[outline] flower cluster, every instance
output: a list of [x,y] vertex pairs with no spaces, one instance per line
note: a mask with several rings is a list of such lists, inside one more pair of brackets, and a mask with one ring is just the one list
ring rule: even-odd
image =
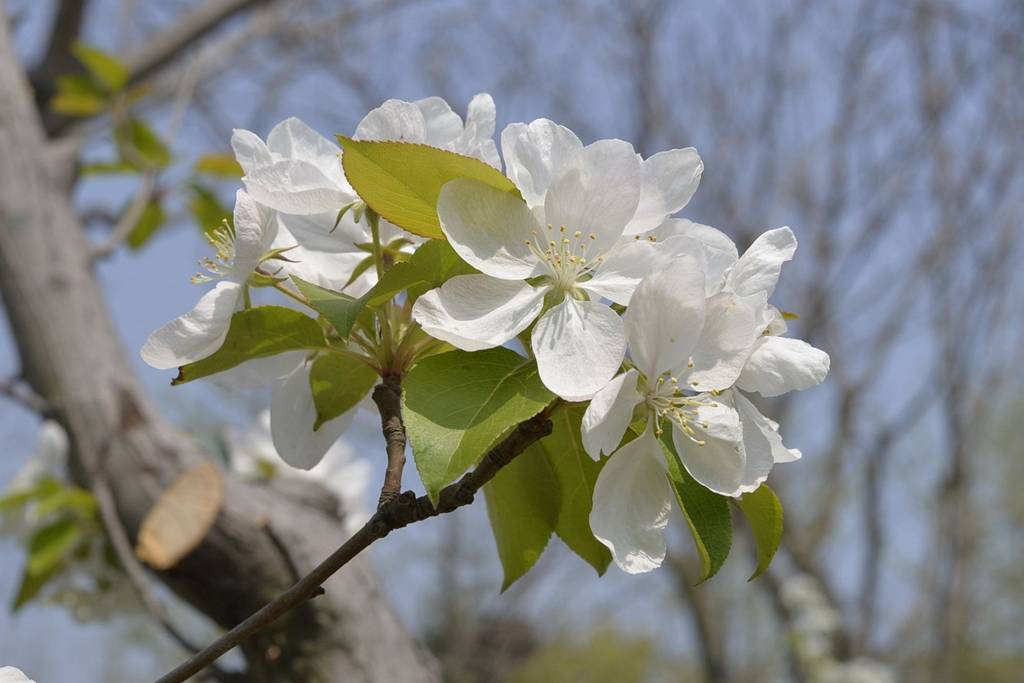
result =
[[[297,119],[285,120],[264,141],[250,131],[236,130],[231,143],[244,173],[232,223],[211,234],[217,257],[201,262],[207,272],[197,282],[218,281],[191,311],[153,333],[141,354],[156,369],[189,366],[212,356],[226,342],[234,317],[252,306],[250,288],[271,287],[320,312],[327,344],[268,354],[253,353],[213,377],[236,386],[273,383],[269,429],[275,449],[288,464],[311,469],[347,427],[364,388],[336,415],[314,366],[324,358],[356,359],[386,379],[400,379],[424,357],[457,349],[469,353],[505,346],[524,351],[545,389],[564,402],[588,402],[578,430],[587,454],[604,464],[593,490],[589,527],[625,572],[647,571],[661,564],[666,552],[664,533],[672,503],[668,458],[674,458],[695,482],[718,495],[736,497],[759,489],[775,463],[796,460],[801,452],[783,446],[778,424],[761,413],[754,401],[818,385],[829,371],[828,354],[786,335],[788,315],[769,303],[784,263],[792,258],[798,243],[789,227],[766,231],[741,256],[730,238],[714,228],[676,217],[696,192],[704,165],[693,148],[669,150],[644,159],[627,141],[601,140],[585,145],[571,130],[546,119],[508,125],[494,144],[495,112],[490,95],[475,96],[464,121],[439,97],[410,102],[391,100],[363,118],[351,140],[401,142],[410,150],[430,147],[479,166],[446,181],[432,200],[441,241],[460,265],[428,276],[414,274],[416,254],[436,240],[403,232],[402,221],[387,211],[414,182],[408,179],[386,190],[387,204],[376,202],[347,171],[343,150]],[[317,285],[360,314],[350,331],[289,286],[288,280]],[[380,288],[397,280],[402,286],[384,292],[385,304],[366,315]],[[428,193],[417,188],[408,201],[421,202]],[[443,172],[425,169],[427,180]]]

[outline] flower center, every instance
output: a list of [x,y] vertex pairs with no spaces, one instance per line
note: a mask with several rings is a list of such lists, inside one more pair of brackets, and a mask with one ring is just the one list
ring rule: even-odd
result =
[[192,284],[204,284],[223,277],[231,270],[235,256],[235,232],[225,219],[221,226],[211,231],[203,233],[206,239],[214,250],[214,256],[202,258],[198,260],[201,271],[192,276],[191,280]]
[[659,377],[654,385],[646,394],[646,403],[652,414],[656,436],[660,437],[663,432],[662,421],[666,420],[674,425],[688,438],[699,446],[705,446],[705,441],[697,437],[694,425],[707,429],[708,425],[698,420],[698,409],[708,404],[708,399],[684,394],[676,378],[666,372]]
[[570,233],[563,224],[556,230],[548,223],[546,235],[534,229],[533,238],[525,241],[531,252],[547,266],[555,287],[567,293],[571,293],[577,282],[597,268],[604,260],[603,255],[590,255],[590,250],[597,236],[593,233],[584,234],[580,229]]

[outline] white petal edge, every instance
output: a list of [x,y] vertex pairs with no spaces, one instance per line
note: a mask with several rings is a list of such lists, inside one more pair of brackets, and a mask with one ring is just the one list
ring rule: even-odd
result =
[[624,233],[632,235],[655,229],[669,216],[676,213],[686,206],[697,189],[703,170],[703,163],[695,148],[690,148],[668,150],[656,154],[642,162],[640,171],[641,183],[640,196],[637,208]]
[[306,351],[291,351],[267,357],[250,360],[223,372],[217,373],[205,378],[216,386],[233,391],[244,391],[266,386],[278,379],[289,374],[304,361]]
[[520,189],[525,200],[531,207],[543,205],[545,196],[552,181],[566,169],[567,165],[583,147],[582,143],[572,131],[547,119],[537,119],[529,124],[515,123],[506,126],[501,135],[502,154],[506,165],[506,174]]
[[260,259],[275,238],[278,225],[271,210],[256,202],[245,190],[239,189],[236,193],[236,199],[233,212],[235,239],[234,244],[235,251],[230,278],[243,285],[259,264]]
[[685,219],[669,219],[648,235],[654,236],[661,248],[670,254],[699,254],[704,267],[707,293],[710,296],[722,290],[727,272],[735,265],[738,259],[738,252],[734,242],[724,233],[715,228]]
[[599,295],[621,305],[628,305],[635,290],[643,278],[669,265],[670,259],[657,245],[649,241],[629,238],[623,240],[607,255],[590,280],[579,284],[580,288]]
[[661,445],[649,429],[645,434],[627,444],[613,455],[601,470],[594,489],[592,510],[589,518],[591,528],[596,538],[610,549],[617,566],[625,572],[633,574],[648,572],[660,566],[664,560],[667,548],[664,531],[668,523],[672,505],[672,493],[666,476]]
[[318,464],[337,439],[351,424],[356,412],[355,408],[342,415],[323,424],[318,431],[312,430],[316,420],[316,409],[309,382],[310,365],[305,363],[274,384],[271,401],[271,434],[275,449],[283,460],[292,467],[308,470]]
[[610,381],[618,371],[625,354],[626,334],[622,319],[609,307],[601,303],[567,299],[542,315],[533,329],[531,343],[538,365],[539,374],[546,387],[564,399],[571,401],[587,400]]
[[238,308],[243,286],[233,282],[221,281],[211,290],[204,294],[192,310],[151,333],[141,350],[141,356],[146,363],[157,369],[170,369],[203,359],[218,350],[226,337],[232,315]]
[[598,460],[602,454],[609,455],[615,451],[629,426],[634,408],[644,399],[637,390],[638,370],[630,369],[614,378],[593,396],[582,419],[581,434],[584,448],[593,459]]
[[677,260],[672,267],[649,276],[642,281],[633,296],[625,318],[629,337],[630,355],[642,373],[652,382],[663,373],[685,364],[697,343],[704,325],[705,309],[705,291],[703,274],[694,258],[684,257]]
[[773,336],[763,336],[758,339],[736,383],[740,389],[758,393],[766,397],[778,396],[791,391],[808,389],[822,382],[830,369],[830,359],[827,353],[799,339]]
[[763,293],[744,298],[728,292],[720,292],[706,300],[705,319],[701,335],[693,351],[691,359],[692,367],[678,372],[676,376],[686,376],[685,384],[693,390],[700,392],[725,389],[735,384],[759,336],[761,327],[759,313],[764,304]]
[[703,441],[703,446],[696,443],[681,432],[678,427],[673,427],[673,441],[683,466],[698,483],[712,491],[727,496],[734,497],[744,492],[744,474],[746,470],[746,455],[743,447],[742,427],[735,409],[720,402],[710,403],[698,409],[697,420],[691,424],[698,440]]
[[774,463],[786,463],[798,460],[802,457],[800,450],[788,448],[783,443],[778,424],[762,414],[758,408],[745,396],[740,391],[732,390],[733,398],[745,430],[748,423],[752,424],[763,434],[769,445],[772,459]]
[[0,683],[36,683],[27,677],[21,670],[11,666],[0,667]]
[[640,193],[639,160],[630,143],[620,140],[611,139],[597,141],[580,150],[575,156],[568,169],[551,183],[544,200],[545,222],[557,229],[564,225],[570,232],[578,230],[593,237],[589,252],[595,256],[605,253],[615,246],[636,209]]
[[309,163],[317,168],[337,187],[351,190],[343,173],[340,162],[341,149],[334,143],[297,117],[290,117],[276,125],[269,133],[267,139],[267,146],[270,152],[282,158]]
[[427,139],[427,130],[423,111],[414,103],[396,99],[389,99],[368,113],[359,123],[354,134],[354,139],[365,140],[386,140],[424,143]]
[[231,144],[236,160],[242,168],[245,174],[251,173],[258,166],[272,163],[272,155],[264,142],[253,132],[243,129],[234,129],[231,138]]
[[778,281],[783,263],[792,259],[797,247],[797,241],[789,227],[783,227],[767,231],[758,237],[739,259],[728,274],[726,281],[726,289],[741,295],[748,295],[763,291],[770,297],[774,290]]
[[439,195],[437,209],[441,227],[455,251],[468,263],[484,273],[502,279],[524,279],[538,273],[539,260],[530,250],[527,241],[544,241],[546,237],[526,204],[515,196],[492,187],[483,182],[469,179],[457,179],[445,184]]
[[498,279],[482,274],[454,276],[443,284],[419,297],[413,307],[412,316],[428,334],[464,350],[473,351],[496,347],[508,341],[527,328],[542,310],[546,289],[533,287],[524,282]]

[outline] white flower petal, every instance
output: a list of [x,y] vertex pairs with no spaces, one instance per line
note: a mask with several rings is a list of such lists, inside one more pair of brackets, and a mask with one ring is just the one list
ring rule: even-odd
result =
[[243,178],[246,189],[258,202],[278,211],[286,213],[303,215],[336,212],[343,206],[352,202],[356,197],[355,192],[346,186],[341,186],[315,165],[306,161],[281,160],[265,166],[257,167]]
[[757,341],[736,383],[740,389],[759,393],[766,397],[777,396],[791,391],[808,389],[822,382],[828,373],[830,362],[828,354],[801,340],[786,337],[762,336]]
[[617,372],[625,355],[626,335],[622,319],[609,307],[601,303],[566,299],[540,317],[533,330],[531,342],[538,364],[539,375],[547,388],[563,398],[572,401],[586,400],[608,383]]
[[579,284],[580,288],[597,294],[621,305],[628,305],[635,290],[643,278],[669,265],[669,257],[655,244],[646,240],[631,239],[626,239],[605,257],[605,259],[595,272],[591,280]]
[[444,185],[438,199],[437,209],[442,229],[457,253],[468,263],[484,273],[498,278],[520,280],[534,275],[539,263],[538,259],[530,250],[526,242],[546,239],[526,204],[511,194],[496,189],[480,181],[468,179],[456,179]]
[[722,393],[719,398],[723,402],[735,408],[741,421],[744,451],[746,458],[743,474],[739,484],[739,490],[744,493],[752,492],[765,482],[775,462],[775,442],[782,447],[777,431],[768,428],[767,421],[747,399],[739,391],[729,390]]
[[238,163],[246,174],[251,173],[256,167],[272,163],[273,159],[271,154],[265,143],[253,132],[243,129],[234,129],[231,140],[231,145]]
[[327,213],[304,215],[277,214],[279,225],[288,231],[296,243],[311,250],[327,252],[356,252],[366,255],[365,251],[357,250],[356,244],[370,242],[370,237],[365,226],[353,220],[349,211],[335,227],[337,211]]
[[201,297],[195,308],[153,332],[142,347],[141,356],[146,363],[157,369],[171,369],[205,358],[219,349],[227,333],[231,318],[240,303],[243,287],[236,282],[222,281]]
[[792,462],[799,459],[802,454],[798,449],[790,449],[785,446],[779,432],[779,425],[762,414],[754,404],[739,391],[731,390],[734,402],[744,426],[744,442],[748,442],[747,435],[748,424],[756,428],[767,441],[770,451],[771,458],[774,463]]
[[704,266],[707,294],[712,295],[722,290],[726,274],[738,261],[738,253],[734,242],[722,232],[712,227],[684,219],[668,219],[652,233],[667,252],[674,254],[699,252]]
[[702,441],[703,445],[696,443],[681,432],[678,427],[673,427],[673,441],[682,463],[691,476],[699,483],[712,491],[728,496],[737,496],[743,492],[746,456],[743,446],[743,433],[739,417],[735,409],[720,402],[713,402],[706,395],[701,397],[710,403],[697,410],[697,420],[691,424],[698,440]]
[[481,93],[473,97],[469,104],[464,131],[457,140],[452,143],[451,150],[479,158],[498,170],[501,170],[501,162],[496,145],[493,138],[495,130],[496,112],[494,101],[488,93]]
[[463,121],[459,115],[452,110],[450,106],[443,98],[433,96],[416,101],[415,104],[421,113],[425,132],[424,143],[439,148],[446,148],[454,142],[464,131]]
[[572,160],[570,167],[551,183],[544,200],[545,222],[557,228],[564,225],[571,231],[579,230],[592,236],[591,254],[598,255],[610,250],[620,238],[626,225],[636,211],[640,191],[639,162],[631,144],[620,140],[599,140],[579,151]]
[[340,164],[341,150],[337,145],[320,134],[301,120],[294,116],[281,122],[272,129],[267,139],[268,150],[282,158],[307,162],[317,168],[337,187],[351,191]]
[[366,115],[357,126],[354,137],[361,140],[386,140],[425,143],[427,138],[427,129],[422,109],[417,104],[395,99],[389,99]]
[[250,390],[266,386],[290,373],[303,362],[306,355],[306,351],[291,351],[268,357],[250,360],[223,372],[217,373],[207,378],[210,382],[222,388],[234,391],[241,391]]
[[685,364],[700,337],[705,315],[705,292],[703,274],[694,258],[681,257],[673,266],[645,278],[634,293],[625,319],[629,335],[630,354],[640,371],[652,382],[663,373]]
[[628,443],[612,456],[602,469],[596,482],[590,519],[590,525],[595,537],[610,549],[617,565],[626,573],[640,573],[650,571],[660,566],[664,559],[667,548],[664,533],[672,507],[672,494],[664,469],[661,446],[649,429],[644,435]]
[[495,347],[507,342],[529,326],[543,308],[545,288],[535,288],[524,282],[498,279],[482,274],[454,276],[440,287],[429,291],[417,299],[412,312],[413,317],[428,334],[464,350],[472,351]]
[[275,238],[277,229],[277,224],[272,211],[256,202],[245,190],[239,189],[236,193],[236,199],[233,213],[235,238],[234,243],[235,254],[229,277],[240,284],[244,284],[257,266],[261,258]]
[[691,355],[692,368],[680,369],[676,376],[686,376],[686,386],[696,391],[723,390],[733,385],[739,376],[760,333],[759,312],[764,303],[762,294],[742,298],[726,291],[707,298],[704,324],[701,335]]
[[625,234],[637,234],[657,228],[668,216],[674,214],[686,206],[697,189],[703,169],[703,164],[695,149],[691,148],[669,150],[658,153],[642,162],[640,199],[635,214],[626,229]]
[[355,408],[321,426],[319,430],[313,431],[317,413],[309,382],[310,364],[304,363],[274,385],[271,402],[271,430],[274,447],[285,462],[293,467],[308,470],[320,462],[324,455],[341,434],[349,427],[356,413]]
[[20,670],[14,667],[9,666],[0,667],[0,683],[35,683],[30,679]]
[[526,201],[531,207],[543,205],[545,196],[552,181],[564,171],[567,165],[583,147],[578,137],[570,130],[547,119],[537,119],[529,124],[519,123],[510,124],[502,131],[501,138],[502,154],[505,160],[507,176],[517,185]]
[[581,435],[585,450],[596,460],[603,454],[608,455],[615,451],[630,423],[634,408],[644,399],[637,390],[638,370],[632,369],[613,379],[593,396],[582,419]]
[[789,227],[783,227],[767,231],[757,238],[735,264],[727,276],[726,288],[740,295],[748,295],[763,291],[770,297],[774,290],[780,274],[783,263],[792,259],[798,244]]

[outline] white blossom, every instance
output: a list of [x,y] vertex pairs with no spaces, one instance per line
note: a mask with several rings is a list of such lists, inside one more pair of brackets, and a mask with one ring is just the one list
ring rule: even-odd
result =
[[[624,140],[601,140],[584,147],[571,131],[543,118],[530,124],[512,124],[501,134],[508,175],[519,187],[523,200],[478,181],[460,178],[445,185],[438,200],[438,213],[444,233],[458,254],[482,274],[457,276],[418,299],[412,314],[428,333],[469,352],[502,345],[536,322],[530,340],[541,378],[547,387],[566,400],[585,400],[612,379],[622,360],[627,342],[622,320],[603,300],[627,306],[640,279],[655,269],[660,253],[648,240],[622,239],[629,231],[647,229],[687,202],[699,176],[699,158],[689,150],[644,162]],[[674,187],[670,175],[686,167],[679,183]]]
[[141,351],[142,358],[151,366],[158,369],[171,369],[205,358],[220,348],[226,336],[232,315],[243,307],[248,280],[258,267],[275,237],[276,225],[271,212],[258,204],[243,189],[236,193],[233,228],[226,224],[209,234],[208,239],[215,250],[215,256],[201,261],[208,273],[192,279],[199,284],[219,279],[214,288],[202,296],[193,309],[153,332],[148,338]]
[[371,516],[366,504],[366,494],[373,475],[371,464],[364,459],[357,457],[351,443],[347,439],[335,437],[318,463],[308,470],[292,467],[280,454],[272,433],[270,411],[262,411],[252,426],[243,430],[232,428],[226,429],[225,438],[231,470],[250,480],[266,480],[278,476],[293,476],[313,479],[321,483],[337,497],[342,505],[347,533],[353,533]]

